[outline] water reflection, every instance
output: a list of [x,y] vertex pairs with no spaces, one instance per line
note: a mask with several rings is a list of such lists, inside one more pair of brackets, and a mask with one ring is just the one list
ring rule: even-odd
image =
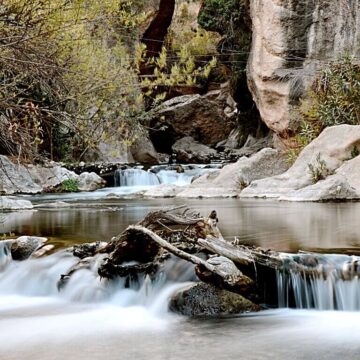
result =
[[14,232],[18,234],[39,235],[53,238],[54,243],[62,244],[69,242],[83,242],[109,239],[123,230],[131,223],[135,223],[141,219],[150,211],[167,206],[180,205],[185,203],[190,207],[199,211],[202,215],[206,215],[213,209],[217,209],[220,221],[219,225],[225,237],[231,239],[236,235],[243,243],[272,248],[284,251],[295,251],[299,249],[329,248],[360,248],[360,203],[326,204],[294,203],[267,201],[261,200],[212,199],[195,200],[173,199],[147,200],[121,200],[71,203],[68,208],[40,208],[36,211],[27,211],[1,214],[0,232]]

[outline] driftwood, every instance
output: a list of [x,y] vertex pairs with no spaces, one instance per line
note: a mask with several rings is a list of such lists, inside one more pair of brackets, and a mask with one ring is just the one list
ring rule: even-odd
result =
[[165,265],[171,254],[195,265],[195,273],[201,281],[212,284],[219,288],[238,293],[257,303],[265,302],[275,304],[277,300],[277,294],[276,271],[287,273],[299,273],[302,277],[326,276],[332,271],[336,271],[337,276],[345,280],[353,278],[360,270],[360,260],[349,257],[349,264],[342,269],[338,269],[327,257],[320,254],[308,253],[290,254],[237,244],[236,241],[230,243],[223,238],[217,226],[218,221],[216,212],[212,211],[208,217],[203,217],[189,211],[184,206],[149,213],[139,224],[129,226],[126,230],[106,244],[88,244],[74,248],[74,254],[80,258],[85,258],[63,275],[59,283],[59,288],[66,286],[67,281],[74,272],[89,265],[96,256],[101,253],[102,261],[98,269],[98,274],[104,278],[126,277],[129,283],[145,275],[154,278]]

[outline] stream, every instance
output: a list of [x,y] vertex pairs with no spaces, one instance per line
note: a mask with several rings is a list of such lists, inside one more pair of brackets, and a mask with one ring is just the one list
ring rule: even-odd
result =
[[[58,250],[47,257],[19,262],[11,261],[4,249],[0,249],[0,360],[52,360],[77,359],[81,360],[110,359],[192,359],[203,357],[210,359],[359,359],[360,303],[354,305],[354,311],[344,311],[282,308],[216,319],[190,319],[169,313],[167,309],[168,298],[177,289],[194,280],[193,268],[182,261],[174,261],[153,283],[147,278],[127,289],[120,280],[113,283],[99,280],[94,269],[79,270],[63,292],[57,290],[57,278],[74,263],[74,259],[61,249],[75,243],[109,239],[142,218],[150,211],[169,206],[185,204],[205,215],[215,208],[218,212],[220,228],[227,239],[238,238],[241,242],[288,252],[303,250],[327,253],[360,253],[360,203],[312,204],[230,199],[202,200],[164,199],[153,200],[114,198],[107,195],[120,189],[112,188],[89,194],[47,195],[29,197],[37,207],[36,210],[0,213],[0,233],[8,233],[47,236]],[[345,297],[360,292],[360,286],[357,279],[352,289],[345,290]],[[133,184],[122,192],[131,193]],[[287,305],[282,298],[283,306]]]

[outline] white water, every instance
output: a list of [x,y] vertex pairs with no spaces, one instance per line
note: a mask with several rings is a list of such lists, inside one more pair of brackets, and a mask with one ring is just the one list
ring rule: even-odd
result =
[[303,309],[333,310],[352,311],[360,311],[360,268],[358,268],[359,258],[353,256],[335,255],[327,255],[321,257],[318,263],[311,268],[315,273],[309,277],[300,272],[291,270],[285,274],[282,272],[277,272],[278,295],[279,307],[288,307],[290,306]]
[[[64,288],[59,292],[57,285],[60,275],[66,273],[78,260],[65,250],[40,259],[31,259],[20,262],[10,260],[7,244],[1,243],[5,245],[0,248],[0,359],[9,359],[12,352],[17,348],[26,351],[43,343],[63,344],[75,338],[88,342],[91,337],[94,342],[100,333],[102,337],[113,336],[134,331],[150,332],[155,331],[164,331],[174,320],[174,316],[170,316],[167,312],[168,298],[184,283],[175,283],[171,281],[161,272],[153,283],[147,276],[129,288],[125,288],[123,280],[107,281],[98,277],[97,272],[97,263],[88,269],[83,269],[74,273]],[[170,266],[175,269],[179,279],[186,279],[190,274],[188,268],[180,267],[173,261]]]
[[164,184],[168,184],[182,186],[190,184],[194,178],[202,175],[208,172],[214,171],[219,167],[215,165],[207,167],[204,165],[182,165],[183,172],[178,172],[175,166],[154,166],[145,172],[141,167],[126,169],[116,170],[114,177],[115,179],[115,186],[126,187],[144,187]]

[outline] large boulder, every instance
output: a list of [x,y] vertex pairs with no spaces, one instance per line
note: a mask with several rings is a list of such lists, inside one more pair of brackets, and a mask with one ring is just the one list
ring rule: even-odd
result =
[[284,154],[277,150],[266,148],[248,158],[244,157],[240,158],[236,163],[230,164],[225,166],[220,170],[206,174],[193,181],[191,185],[177,195],[179,197],[234,197],[238,196],[242,189],[248,186],[252,181],[273,175],[282,173],[287,170],[288,166]]
[[0,193],[6,194],[25,193],[31,194],[38,193],[42,191],[42,187],[33,181],[30,171],[25,167],[25,166],[11,162],[6,156],[0,155]]
[[327,128],[321,133],[319,137],[309,144],[300,154],[298,158],[290,169],[282,174],[252,182],[247,188],[242,191],[240,197],[254,197],[277,198],[289,200],[319,200],[344,199],[357,198],[354,191],[360,188],[357,177],[359,160],[358,157],[352,160],[353,155],[360,147],[360,126],[342,125]]
[[[65,168],[56,163],[49,163],[44,166],[36,165],[18,165],[13,163],[5,156],[0,156],[0,193],[8,195],[19,193],[28,194],[56,191],[65,180],[72,180],[77,181],[79,190],[84,191],[92,191],[101,188],[105,186],[105,181],[99,176],[94,173],[82,173],[79,177],[76,173]],[[18,205],[17,205],[12,201],[11,203],[15,206],[21,205],[18,201]],[[10,207],[10,200],[6,202]],[[29,206],[29,204],[22,203],[25,206]]]
[[6,196],[0,196],[0,209],[3,210],[24,210],[33,209],[33,206],[31,202],[27,200],[24,200]]
[[[184,95],[167,101],[162,104],[155,117],[151,122],[151,126],[150,137],[158,151],[168,153],[170,153],[173,143],[180,138],[189,136],[201,143],[210,146],[214,146],[219,142],[225,140],[235,125],[233,117],[229,116],[224,111],[222,106],[210,96],[190,95]],[[225,109],[230,108],[226,105]]]
[[149,138],[147,134],[142,134],[139,138],[135,140],[130,149],[132,157],[133,157],[134,161],[144,164],[157,164],[161,161],[159,155],[155,149],[153,144]]
[[176,141],[172,148],[173,153],[175,153],[177,161],[181,163],[208,163],[213,157],[217,155],[217,151],[205,145],[199,143],[192,138],[193,137],[188,136]]
[[33,181],[39,186],[40,186],[42,191],[52,191],[59,186],[66,180],[78,180],[78,175],[74,172],[67,169],[56,164],[48,166],[29,166],[28,171]]
[[88,173],[90,172],[84,172],[79,175],[78,180],[78,189],[81,191],[94,191],[101,188],[105,186],[106,184],[105,180],[104,180],[94,172]]
[[263,121],[282,139],[286,139],[298,126],[294,109],[298,105],[299,99],[304,96],[312,83],[318,69],[323,67],[332,59],[336,60],[340,55],[345,53],[359,56],[360,33],[359,29],[360,17],[360,1],[309,0],[301,1],[279,0],[265,0],[263,1],[251,1],[251,15],[253,31],[251,53],[248,64],[248,83],[253,96]]
[[177,313],[188,316],[215,316],[241,313],[245,312],[256,311],[258,310],[258,306],[240,295],[226,290],[222,290],[217,288],[212,285],[203,283],[190,285],[185,288],[180,290],[171,298],[169,306],[170,310]]
[[31,255],[44,246],[48,239],[43,237],[27,236],[21,236],[12,242],[11,247],[11,255],[14,260],[24,260],[28,259]]
[[360,200],[360,156],[358,156],[353,159],[344,162],[344,164],[337,169],[334,174],[327,177],[327,178],[316,183],[297,190],[291,191],[287,194],[280,197],[279,200],[296,201],[323,201],[346,200]]

